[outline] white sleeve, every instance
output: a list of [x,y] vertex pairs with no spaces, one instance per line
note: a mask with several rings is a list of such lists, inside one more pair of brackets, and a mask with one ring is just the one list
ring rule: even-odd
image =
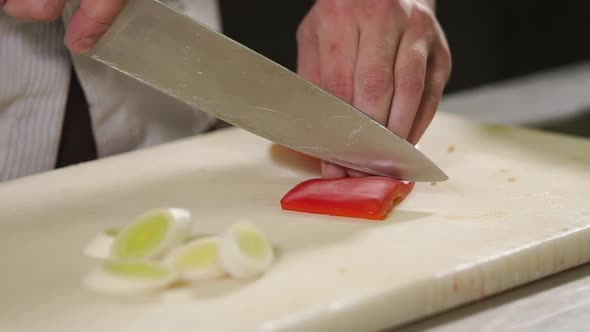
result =
[[221,18],[218,0],[160,0],[163,2],[193,18],[194,19],[216,31],[221,31]]
[[63,28],[61,23],[24,23],[0,14],[0,182],[53,169],[55,165],[60,138],[62,121],[68,91],[70,72],[69,58],[63,43]]
[[[191,107],[162,93],[88,57],[76,55],[71,58],[88,102],[98,154],[99,158],[173,141],[207,131],[217,121],[214,117],[206,113]],[[186,2],[191,5],[186,7],[184,2],[174,1],[175,5],[165,0],[159,0],[170,5],[181,11],[194,10],[199,11],[195,4],[204,4],[211,1],[198,0]],[[77,8],[77,1],[72,0],[71,6],[64,14],[64,19],[67,23],[72,15],[71,10]],[[203,10],[199,15],[215,13],[215,7],[209,7],[208,11]]]

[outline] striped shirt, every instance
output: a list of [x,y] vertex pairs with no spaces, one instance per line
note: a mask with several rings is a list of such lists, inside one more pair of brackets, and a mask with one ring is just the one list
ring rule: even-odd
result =
[[[0,182],[53,169],[56,161],[71,71],[75,70],[87,100],[99,158],[150,146],[189,136],[207,130],[215,120],[212,116],[189,107],[87,57],[71,55],[64,46],[64,26],[62,21],[47,23],[17,21],[0,12]],[[168,0],[163,1],[216,30],[220,29],[219,11],[216,0]]]

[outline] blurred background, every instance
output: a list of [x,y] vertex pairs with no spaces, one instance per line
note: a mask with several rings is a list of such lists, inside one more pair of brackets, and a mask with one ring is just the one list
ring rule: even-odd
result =
[[[438,0],[437,5],[437,16],[447,36],[453,59],[453,71],[439,111],[463,114],[482,121],[532,127],[580,136],[590,137],[590,1],[574,0],[551,1],[547,0]],[[314,2],[313,0],[291,0],[287,1],[257,0],[244,1],[220,0],[223,33],[292,70],[296,70],[296,50],[295,32],[299,23]]]

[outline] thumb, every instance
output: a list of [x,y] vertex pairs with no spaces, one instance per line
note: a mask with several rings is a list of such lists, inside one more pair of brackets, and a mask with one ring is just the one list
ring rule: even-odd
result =
[[108,29],[119,13],[124,7],[126,0],[82,0],[79,8],[74,14],[71,20],[66,37],[66,46],[74,53],[83,53],[92,49],[98,40]]

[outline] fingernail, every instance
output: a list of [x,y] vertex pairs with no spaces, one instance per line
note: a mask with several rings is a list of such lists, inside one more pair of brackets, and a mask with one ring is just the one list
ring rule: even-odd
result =
[[85,52],[89,50],[93,47],[96,42],[96,39],[91,37],[86,37],[81,39],[76,43],[76,44],[78,51],[83,52]]
[[368,176],[368,174],[363,172],[352,169],[347,169],[346,171],[349,177],[353,177],[357,178],[360,177],[364,177]]

